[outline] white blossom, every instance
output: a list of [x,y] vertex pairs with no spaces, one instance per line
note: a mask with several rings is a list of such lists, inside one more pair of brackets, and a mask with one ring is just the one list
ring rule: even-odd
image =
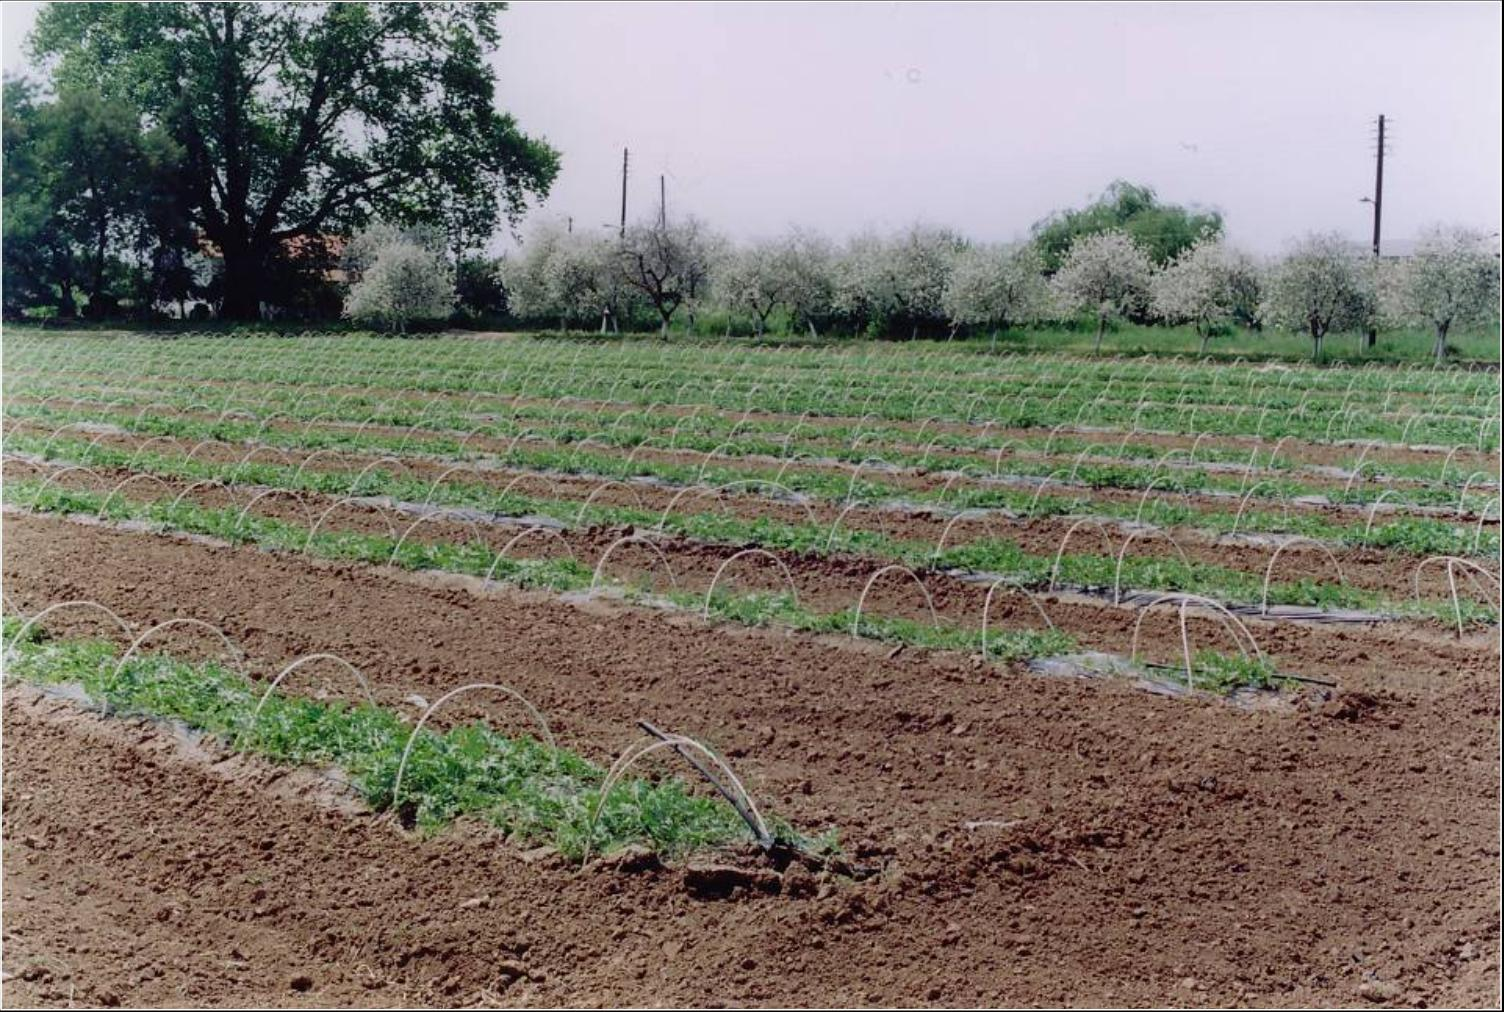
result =
[[456,303],[454,270],[443,254],[408,241],[398,240],[378,248],[358,281],[351,285],[345,301],[344,315],[364,325],[377,326],[402,333],[414,322],[446,320],[452,313]]
[[550,276],[554,268],[554,262],[565,233],[554,227],[548,226],[534,230],[523,242],[520,251],[509,255],[503,260],[501,271],[502,282],[506,292],[508,309],[512,314],[522,318],[561,317],[560,308],[554,300],[554,290]]
[[1271,272],[1266,288],[1265,311],[1272,322],[1297,332],[1305,332],[1312,338],[1314,358],[1320,359],[1325,336],[1330,332],[1359,328],[1368,324],[1374,316],[1373,257],[1337,234],[1312,234],[1296,242]]
[[1052,288],[1064,307],[1075,312],[1091,311],[1097,316],[1096,347],[1099,352],[1107,322],[1114,316],[1134,313],[1146,308],[1153,269],[1148,254],[1138,243],[1120,230],[1080,235],[1073,241],[1060,268],[1052,279]]
[[831,248],[827,240],[815,233],[795,230],[775,240],[760,240],[729,251],[716,267],[714,281],[718,298],[728,309],[748,312],[753,316],[756,333],[762,334],[772,313],[780,307],[815,334],[815,322],[831,312],[833,289]]
[[722,301],[729,309],[749,312],[753,317],[757,334],[761,335],[772,312],[785,303],[793,277],[779,244],[768,241],[756,241],[729,252],[718,267],[716,286]]
[[892,270],[897,282],[892,289],[896,300],[896,315],[907,319],[913,328],[912,336],[917,336],[918,326],[923,322],[942,322],[945,316],[942,300],[957,258],[966,248],[966,241],[955,232],[947,229],[916,225],[903,232],[891,245]]
[[816,322],[828,316],[833,311],[835,255],[830,242],[818,233],[795,229],[780,244],[779,256],[785,278],[784,299],[787,307],[795,319],[803,322],[812,337],[816,335]]
[[341,266],[352,281],[356,281],[375,261],[380,251],[390,246],[403,243],[417,246],[441,255],[446,249],[445,237],[438,229],[425,225],[407,226],[384,221],[376,221],[352,236],[341,251]]
[[979,246],[968,249],[957,256],[942,296],[942,304],[953,330],[965,325],[990,326],[1005,330],[1012,325],[1036,320],[1046,313],[1050,303],[1048,286],[1042,274],[1042,263],[1037,249],[1031,244],[1015,246]]
[[837,260],[833,273],[832,305],[836,311],[866,323],[870,327],[882,327],[893,321],[908,322],[914,337],[922,324],[944,322],[943,295],[957,256],[966,247],[965,241],[952,231],[918,224],[888,240],[869,234],[853,238]]
[[1473,230],[1433,228],[1421,239],[1413,256],[1381,264],[1379,279],[1380,307],[1385,317],[1399,324],[1425,326],[1435,330],[1434,356],[1438,365],[1446,358],[1448,333],[1454,325],[1492,324],[1497,318],[1500,295],[1500,262],[1497,248],[1485,234]]
[[882,239],[871,233],[865,233],[854,237],[849,241],[834,262],[832,273],[832,308],[838,313],[864,323],[871,323],[886,320],[896,305],[896,282],[891,269],[891,261]]
[[1259,267],[1250,256],[1233,249],[1216,237],[1204,237],[1183,251],[1154,276],[1150,286],[1152,308],[1156,316],[1173,323],[1192,322],[1200,339],[1203,354],[1214,328],[1231,323],[1254,324],[1258,322],[1261,282]]
[[603,332],[609,322],[618,329],[620,318],[632,311],[632,296],[621,276],[618,262],[619,250],[616,238],[594,238],[565,232],[549,225],[530,234],[520,254],[506,260],[502,274],[511,311],[522,318],[553,318],[563,330],[571,324],[598,321]]

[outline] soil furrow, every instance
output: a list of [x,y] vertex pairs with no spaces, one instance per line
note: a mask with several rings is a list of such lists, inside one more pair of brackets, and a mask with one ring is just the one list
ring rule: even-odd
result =
[[[384,702],[482,677],[509,681],[550,714],[562,738],[601,758],[625,745],[637,717],[708,738],[725,749],[758,795],[802,826],[839,825],[851,855],[886,868],[879,880],[798,899],[803,885],[779,879],[777,897],[738,892],[731,903],[702,900],[680,868],[644,874],[526,864],[501,841],[457,832],[420,843],[362,817],[271,794],[262,775],[235,779],[162,753],[152,732],[122,732],[31,713],[12,691],[7,702],[7,954],[68,959],[77,987],[106,988],[123,1002],[164,1001],[169,987],[194,1000],[261,1001],[309,1000],[353,1001],[369,977],[374,1000],[464,1000],[494,986],[502,962],[524,966],[500,996],[505,1002],[1074,1002],[1353,1003],[1375,979],[1427,1003],[1493,1001],[1497,963],[1496,684],[1492,672],[1437,657],[1415,679],[1305,703],[1294,709],[1250,712],[1098,682],[1001,675],[948,655],[885,652],[765,631],[735,631],[603,604],[571,606],[521,593],[478,596],[431,578],[408,578],[14,515],[6,519],[6,595],[23,610],[74,597],[95,597],[140,624],[188,613],[222,625],[262,664],[321,649],[342,652],[375,679]],[[84,901],[66,904],[50,884],[63,875],[85,887]],[[168,957],[186,968],[166,981],[142,968]],[[129,929],[138,963],[123,964],[120,925]],[[1368,638],[1342,633],[1330,642],[1359,652]]]

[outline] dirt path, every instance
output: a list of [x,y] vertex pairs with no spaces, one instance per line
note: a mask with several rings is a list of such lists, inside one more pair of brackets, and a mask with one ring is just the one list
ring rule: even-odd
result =
[[71,982],[80,1001],[253,1003],[466,1002],[627,1004],[676,1003],[1216,1004],[1491,1003],[1498,1002],[1498,685],[1490,665],[1413,652],[1408,673],[1367,660],[1367,632],[1331,632],[1319,641],[1353,669],[1344,697],[1262,712],[1147,694],[1124,685],[1001,674],[958,657],[727,628],[632,609],[511,593],[480,596],[438,578],[404,577],[30,517],[6,517],[5,595],[26,611],[66,598],[94,597],[143,625],[182,613],[222,624],[263,669],[307,652],[335,649],[368,672],[385,704],[482,676],[511,682],[549,714],[562,741],[599,760],[621,749],[639,716],[722,745],[759,797],[806,829],[839,825],[848,854],[885,869],[873,882],[825,884],[764,875],[729,899],[709,899],[684,867],[633,873],[534,860],[478,828],[420,841],[248,764],[223,764],[121,721],[105,723],[6,691],[6,967],[13,998],[64,1003]]

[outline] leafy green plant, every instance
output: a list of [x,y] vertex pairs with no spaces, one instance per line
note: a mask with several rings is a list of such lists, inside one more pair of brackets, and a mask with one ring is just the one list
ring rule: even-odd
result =
[[[1106,592],[1114,587],[1189,592],[1231,603],[1258,603],[1264,599],[1261,576],[1208,563],[1157,557],[1125,558],[1120,566],[1112,555],[1033,555],[1009,541],[988,539],[951,549],[937,557],[929,544],[902,542],[866,532],[840,531],[833,540],[822,526],[784,524],[764,518],[752,521],[722,514],[670,515],[664,530],[704,541],[756,545],[809,553],[854,552],[907,565],[965,569],[1012,577],[1030,588],[1042,588],[1055,576],[1059,584]],[[115,519],[144,519],[238,543],[253,543],[276,550],[303,550],[316,555],[412,569],[440,569],[480,576],[490,573],[499,581],[563,591],[589,587],[591,572],[572,560],[505,559],[479,543],[418,542],[333,530],[320,530],[311,540],[300,526],[231,509],[203,509],[191,503],[138,503],[118,495],[69,490],[35,481],[5,484],[6,499],[43,511],[100,513]],[[1302,579],[1268,585],[1268,603],[1430,617],[1452,612],[1451,602],[1389,598],[1357,587]],[[651,527],[658,517],[648,511],[591,505],[582,518],[574,506],[516,496],[498,497],[483,487],[471,501],[499,515],[551,515],[567,521]],[[137,468],[171,477],[205,477],[223,473],[228,466],[189,462],[183,475],[168,468],[155,472],[144,459]],[[1489,604],[1462,602],[1464,621],[1495,622],[1496,612]],[[284,477],[290,469],[257,464],[268,478]],[[395,479],[381,489],[402,499],[394,489],[405,479]],[[408,481],[410,496],[420,484]]]
[[[215,737],[228,747],[286,765],[339,768],[374,810],[397,809],[424,831],[432,832],[463,816],[481,817],[523,844],[547,843],[573,858],[638,844],[672,855],[749,840],[749,829],[729,803],[696,793],[679,777],[623,779],[602,799],[605,771],[580,755],[525,736],[509,737],[481,724],[464,724],[445,731],[419,730],[403,777],[400,798],[392,794],[398,764],[413,730],[397,713],[372,705],[310,699],[278,693],[270,694],[253,725],[248,722],[263,691],[241,674],[217,662],[189,662],[161,653],[135,655],[121,664],[116,648],[107,642],[51,639],[36,625],[19,641],[20,620],[5,616],[7,677],[39,685],[73,684],[113,712],[176,721]],[[802,848],[811,844],[783,821],[773,820],[776,837]]]
[[1224,653],[1208,648],[1195,652],[1192,663],[1195,687],[1223,693],[1245,688],[1263,690],[1279,689],[1290,684],[1290,680],[1282,675],[1271,660],[1266,657]]

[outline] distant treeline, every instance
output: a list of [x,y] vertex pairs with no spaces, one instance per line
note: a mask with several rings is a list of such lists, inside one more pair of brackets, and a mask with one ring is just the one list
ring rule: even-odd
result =
[[653,221],[593,236],[540,227],[505,259],[483,254],[493,236],[547,196],[560,156],[495,106],[499,4],[46,4],[29,41],[46,81],[6,80],[3,89],[4,315],[10,319],[351,321],[400,333],[461,321],[562,329],[700,331],[710,315],[730,334],[792,333],[912,337],[1005,332],[1022,324],[1088,325],[1098,341],[1114,322],[1191,324],[1204,344],[1220,334],[1277,327],[1308,336],[1318,358],[1328,334],[1397,324],[1434,331],[1436,358],[1445,357],[1450,328],[1491,320],[1497,308],[1498,262],[1492,239],[1464,230],[1437,230],[1405,261],[1383,263],[1338,236],[1306,235],[1277,260],[1263,261],[1226,245],[1218,212],[1166,203],[1148,186],[1117,181],[1084,207],[1051,213],[1017,245],[979,244],[952,230],[919,224],[891,235],[861,235],[840,244],[808,230],[736,244],[693,216]]

